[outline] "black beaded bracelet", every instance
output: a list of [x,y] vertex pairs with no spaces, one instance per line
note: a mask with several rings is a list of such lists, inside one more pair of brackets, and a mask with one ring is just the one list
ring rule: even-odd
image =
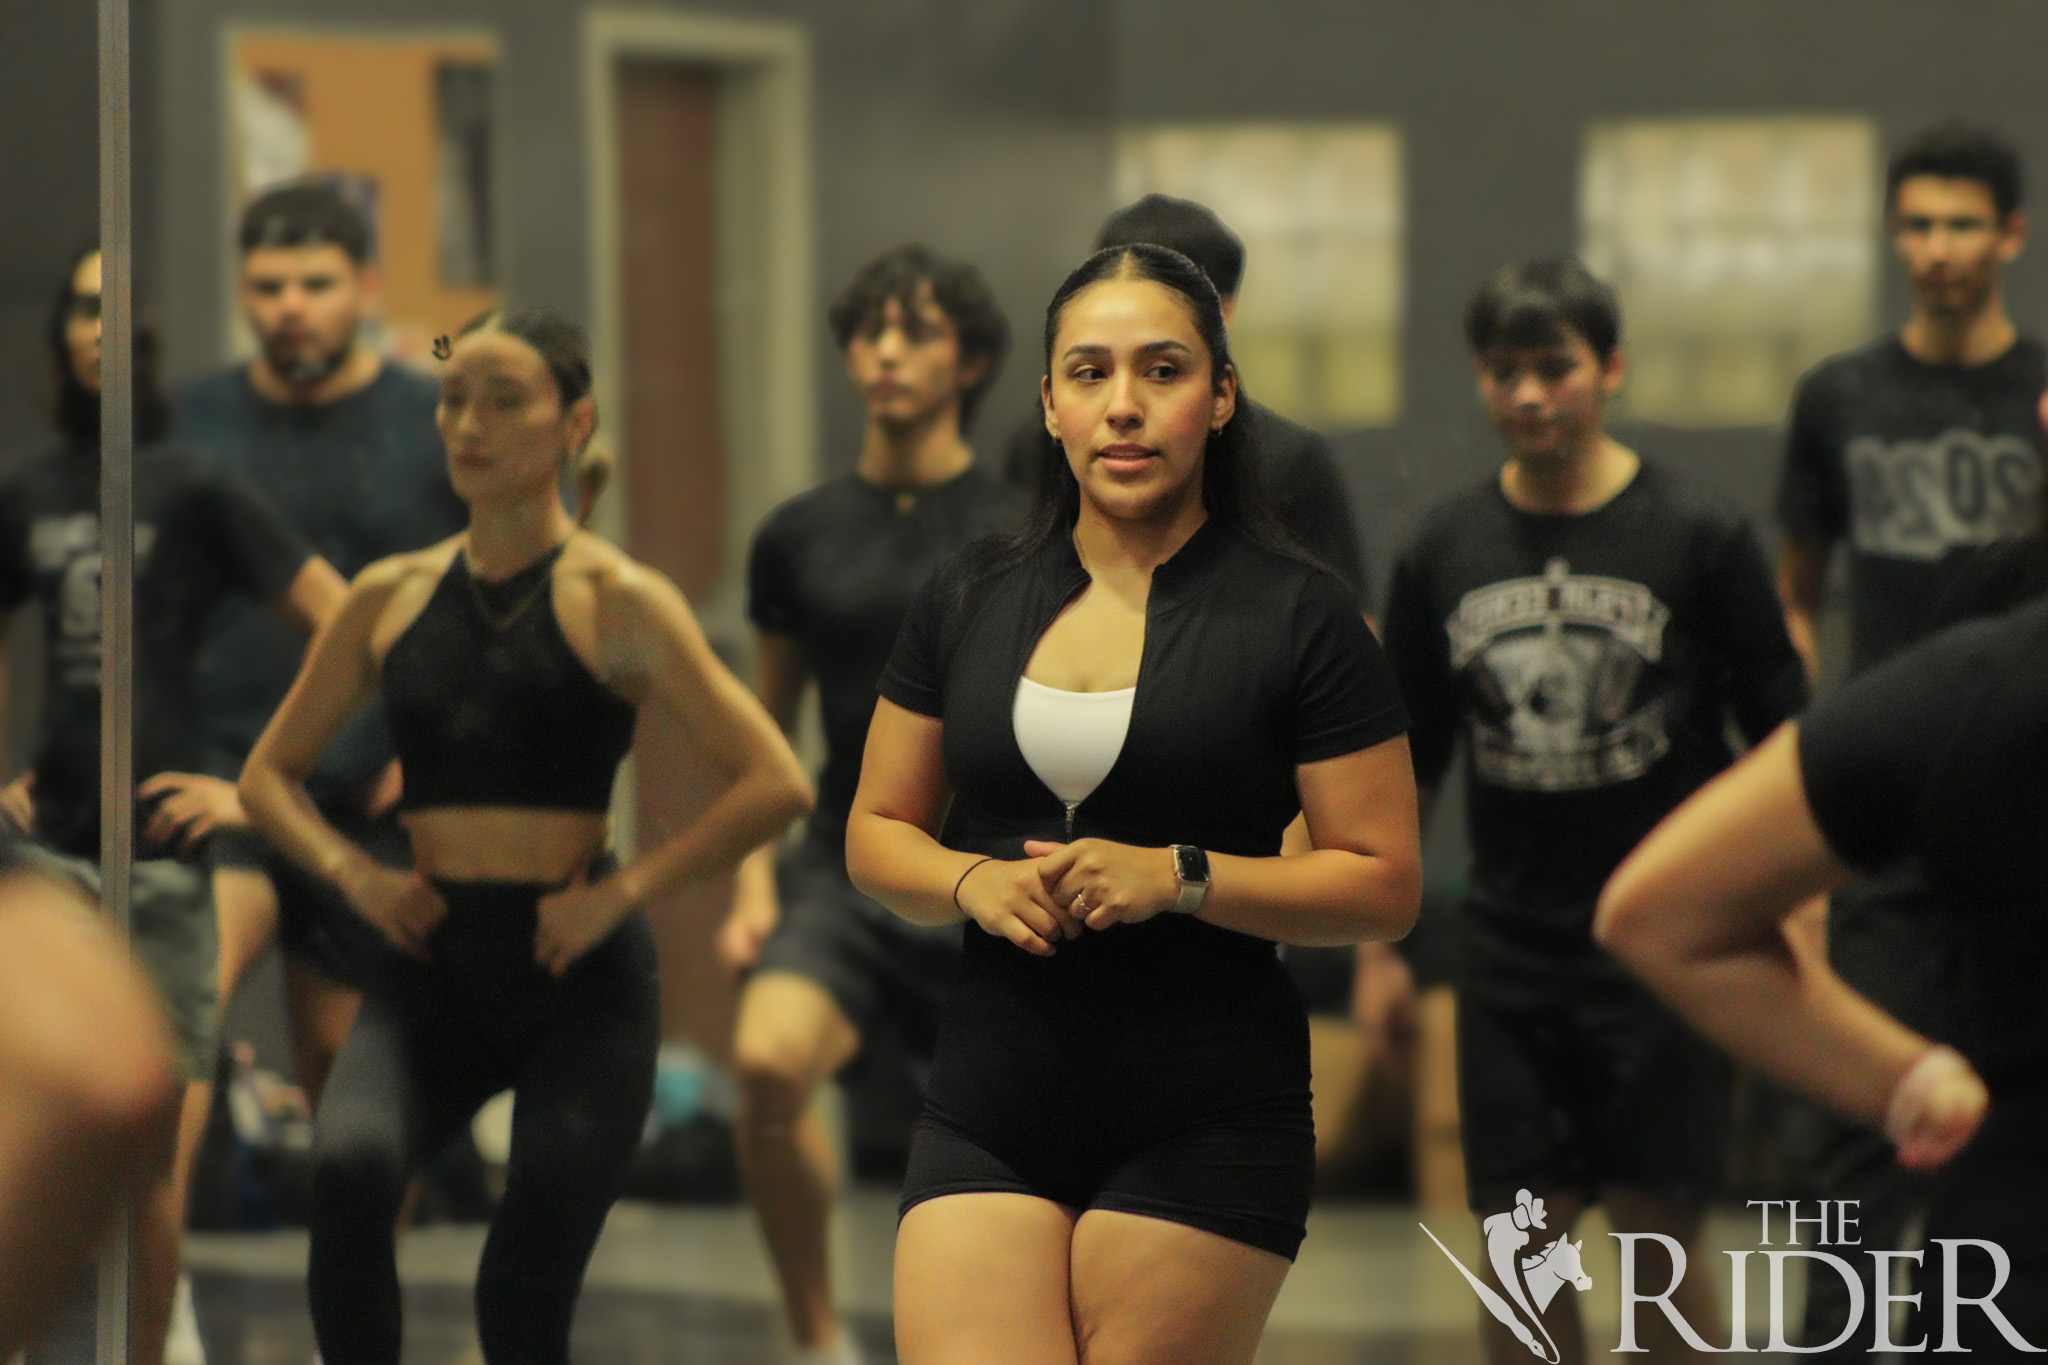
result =
[[960,905],[958,894],[961,887],[969,874],[987,862],[996,860],[992,855],[980,859],[970,865],[963,871],[954,888],[952,898],[955,909],[965,914],[964,908]]

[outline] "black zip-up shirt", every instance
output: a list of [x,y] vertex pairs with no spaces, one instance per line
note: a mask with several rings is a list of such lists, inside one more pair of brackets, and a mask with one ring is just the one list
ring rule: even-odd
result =
[[[972,549],[934,574],[911,607],[879,689],[891,703],[944,722],[944,767],[955,798],[942,839],[950,847],[1019,860],[1024,840],[1098,837],[1148,848],[1186,842],[1224,855],[1273,856],[1299,807],[1295,767],[1370,748],[1404,733],[1406,717],[1391,670],[1348,591],[1327,572],[1266,548],[1212,517],[1153,575],[1139,675],[1127,735],[1113,769],[1073,814],[1035,775],[1015,741],[1012,703],[1027,660],[1048,625],[1090,582],[1069,535],[1058,536],[1024,564],[971,581]],[[946,1008],[927,1094],[929,1111],[987,1143],[1017,1143],[1031,1132],[1060,1141],[1062,1113],[1126,1113],[1131,1124],[1175,1123],[1243,1104],[1307,1105],[1307,1027],[1300,997],[1268,941],[1167,912],[1142,924],[1086,933],[1041,959],[970,924],[965,937],[961,984]]]
[[[972,559],[957,557],[929,581],[908,614],[880,687],[883,696],[908,710],[943,719],[946,774],[956,795],[945,838],[951,847],[1021,859],[1023,840],[1098,837],[1140,846],[1192,843],[1212,852],[1249,856],[1277,855],[1284,829],[1299,811],[1295,767],[1375,746],[1405,732],[1406,717],[1391,670],[1347,591],[1329,574],[1258,544],[1212,517],[1153,576],[1140,669],[1127,736],[1113,769],[1072,815],[1029,767],[1016,741],[1011,716],[1018,682],[1039,637],[1090,581],[1069,536],[1058,536],[1024,565],[971,584],[961,582]],[[1146,925],[1083,937],[1059,950],[1079,957],[1122,933],[1191,934],[1254,941],[1189,918],[1165,916]]]

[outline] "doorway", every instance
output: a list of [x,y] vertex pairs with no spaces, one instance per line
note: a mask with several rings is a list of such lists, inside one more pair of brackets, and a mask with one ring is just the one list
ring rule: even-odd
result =
[[[593,341],[599,405],[620,462],[613,492],[599,504],[594,525],[681,586],[724,661],[751,681],[751,637],[744,620],[744,560],[753,529],[771,508],[814,482],[807,41],[797,26],[598,8],[585,19],[585,67],[592,174]],[[728,1054],[736,987],[717,966],[711,945],[730,902],[730,882],[721,878],[649,905],[661,954],[664,1037],[691,1042],[721,1060]],[[720,776],[691,745],[679,720],[649,708],[614,810],[622,857],[685,828],[719,794]]]

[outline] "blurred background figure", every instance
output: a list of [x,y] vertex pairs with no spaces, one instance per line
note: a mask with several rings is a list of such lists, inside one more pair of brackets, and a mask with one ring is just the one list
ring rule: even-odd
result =
[[[2002,279],[2026,243],[2022,166],[2014,147],[1988,128],[1950,123],[1918,133],[1892,157],[1886,173],[1886,223],[1912,291],[1913,311],[1903,328],[1857,351],[1829,360],[1802,380],[1793,408],[1778,500],[1785,535],[1779,577],[1788,623],[1812,674],[1819,674],[1818,627],[1829,563],[1838,545],[1847,547],[1848,675],[1871,668],[1925,636],[1943,597],[1983,548],[2039,527],[2048,484],[2048,447],[2034,408],[2048,376],[2048,350],[2008,315]],[[1957,946],[1922,869],[1908,858],[1842,888],[1801,918],[1801,933],[1825,937],[1828,957],[1846,981],[1908,1025],[1944,1042],[1963,1043],[1956,1012]],[[1901,1245],[1924,1217],[1932,1188],[1927,1176],[1902,1169],[1883,1133],[1824,1111],[1796,1115],[1800,1159],[1826,1198],[1859,1200],[1871,1245]],[[1821,1277],[1807,1298],[1806,1341],[1837,1339],[1852,1309],[1846,1286]],[[1832,1354],[1846,1361],[1861,1352],[1851,1341]]]
[[[1440,787],[1462,736],[1475,871],[1460,921],[1458,1060],[1470,1208],[1488,1222],[1536,1197],[1561,1235],[1597,1203],[1618,1232],[1669,1236],[1698,1265],[1706,1210],[1720,1191],[1729,1135],[1732,1076],[1729,1066],[1599,950],[1590,933],[1597,890],[1635,843],[1692,791],[1731,761],[1731,731],[1753,745],[1806,703],[1806,682],[1782,622],[1757,537],[1746,523],[1606,433],[1606,410],[1623,381],[1622,315],[1615,291],[1572,257],[1542,257],[1501,267],[1474,295],[1464,316],[1480,394],[1509,457],[1496,475],[1434,508],[1396,566],[1385,628],[1407,707],[1419,786]],[[1557,1299],[1539,1320],[1565,1361],[1586,1355],[1577,1295]],[[1711,1282],[1686,1277],[1673,1304],[1696,1329],[1712,1326],[1718,1311]],[[1667,1320],[1642,1329],[1655,1359],[1680,1359],[1686,1350]],[[1485,1318],[1487,1358],[1504,1364],[1527,1346]],[[1521,1283],[1510,1277],[1499,1288],[1521,1300]]]
[[975,539],[1013,529],[1026,503],[976,462],[965,438],[1005,356],[1010,328],[975,267],[915,245],[893,249],[863,267],[833,306],[829,325],[869,413],[855,470],[777,509],[755,537],[749,565],[748,614],[758,630],[756,690],[784,730],[794,733],[804,692],[816,681],[827,746],[819,802],[800,841],[780,853],[762,848],[743,866],[718,947],[725,963],[746,977],[733,1044],[740,1091],[740,1153],[754,1207],[776,1263],[799,1360],[858,1361],[858,1352],[837,1321],[828,1269],[826,1224],[837,1186],[837,1158],[812,1101],[817,1088],[855,1062],[869,1040],[896,1044],[874,1060],[911,1068],[911,1086],[921,1090],[938,1024],[938,1007],[956,973],[960,931],[910,926],[853,888],[845,872],[844,831],[881,673],[910,602],[932,570]]
[[[302,639],[323,624],[339,604],[344,584],[249,485],[164,442],[167,409],[158,381],[154,328],[145,320],[136,329],[134,773],[138,777],[131,933],[178,1032],[180,1075],[188,1082],[174,1163],[138,1209],[131,1359],[143,1365],[160,1360],[172,1321],[187,1196],[211,1101],[217,1026],[215,905],[212,888],[213,841],[223,826],[247,823],[238,802],[204,812],[192,802],[204,757],[194,687],[199,630],[209,610],[239,596],[274,612]],[[0,614],[35,602],[43,627],[42,709],[33,764],[0,794],[11,828],[96,893],[101,834],[100,407],[100,255],[95,249],[77,258],[50,314],[49,338],[63,442],[0,482]],[[195,1347],[187,1291],[182,1346]]]
[[114,1216],[161,1177],[171,1160],[182,1091],[174,1072],[173,1043],[158,994],[129,959],[125,943],[99,922],[100,910],[69,877],[37,869],[16,835],[0,841],[0,1050],[0,1359],[11,1359],[69,1304]]
[[[361,334],[381,284],[364,216],[330,187],[302,184],[266,192],[244,210],[237,235],[240,307],[259,348],[254,359],[196,378],[176,393],[172,436],[260,489],[339,572],[350,578],[373,560],[446,538],[464,524],[433,423],[436,388],[427,376],[387,362]],[[278,855],[240,819],[233,785],[252,745],[295,677],[305,644],[263,613],[227,603],[209,617],[200,668],[200,703],[205,715],[208,775],[181,780],[195,834],[235,825],[219,842],[220,995],[225,1008],[273,937],[284,948],[287,1009],[296,1075],[314,1104],[359,1003],[358,992],[382,942],[330,887]],[[393,811],[402,785],[380,707],[344,733],[312,778],[322,814],[386,861],[401,863],[410,855]]]

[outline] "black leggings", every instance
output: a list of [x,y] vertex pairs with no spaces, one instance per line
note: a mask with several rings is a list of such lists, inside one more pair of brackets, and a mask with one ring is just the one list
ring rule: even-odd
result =
[[534,963],[535,904],[550,889],[522,883],[438,883],[450,911],[432,941],[430,962],[399,958],[379,969],[327,1085],[316,1117],[308,1290],[319,1351],[327,1365],[397,1365],[401,1354],[401,1304],[393,1229],[411,1176],[457,1135],[489,1097],[509,1087],[517,1093],[507,1184],[483,1253],[474,1294],[483,1357],[493,1365],[566,1363],[572,1317],[587,1263],[639,1142],[653,1090],[660,1029],[655,946],[645,916],[636,912],[557,981]]

